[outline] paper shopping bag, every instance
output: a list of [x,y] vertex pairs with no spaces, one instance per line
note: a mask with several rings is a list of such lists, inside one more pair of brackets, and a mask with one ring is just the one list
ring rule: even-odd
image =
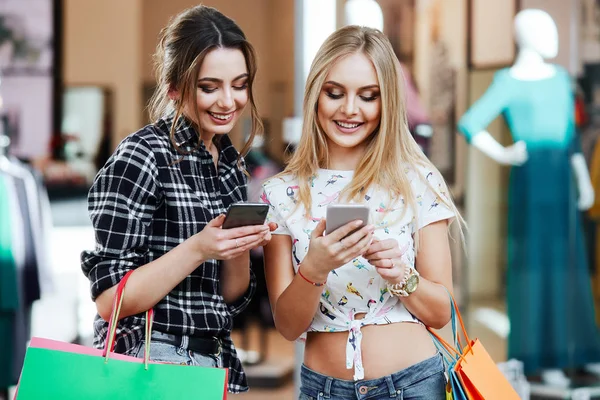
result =
[[518,395],[509,382],[497,366],[479,340],[475,339],[474,341],[470,342],[470,346],[466,347],[461,360],[458,363],[455,369],[464,385],[465,390],[472,399],[476,400],[483,399],[488,400],[503,399],[519,399]]
[[150,309],[146,314],[144,359],[113,353],[117,322],[122,302],[125,284],[131,272],[120,281],[114,301],[105,348],[101,350],[39,338],[33,338],[27,350],[15,399],[20,400],[44,400],[139,399],[149,399],[178,400],[182,399],[225,400],[227,395],[228,369],[212,368],[149,362],[149,354],[153,313]]
[[18,390],[17,400],[44,399],[48,400],[87,399],[157,399],[172,400],[189,399],[224,400],[226,391],[227,373],[225,369],[196,367],[181,365],[150,363],[147,370],[142,362],[112,358],[106,363],[101,354],[95,355],[80,354],[41,348],[29,347],[27,352]]
[[[443,355],[448,368],[449,381],[452,392],[453,400],[519,400],[519,396],[494,362],[478,339],[471,341],[466,331],[460,312],[452,295],[448,292],[450,296],[452,309],[451,318],[454,344],[448,343],[432,329],[428,328],[438,349]],[[466,346],[462,346],[458,334],[458,323],[461,328],[467,344]]]

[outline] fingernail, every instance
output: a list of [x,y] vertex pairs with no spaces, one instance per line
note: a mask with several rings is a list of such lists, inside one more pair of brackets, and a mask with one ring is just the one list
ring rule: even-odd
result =
[[363,221],[361,220],[357,221],[355,221],[354,225],[357,226],[359,226],[363,224]]

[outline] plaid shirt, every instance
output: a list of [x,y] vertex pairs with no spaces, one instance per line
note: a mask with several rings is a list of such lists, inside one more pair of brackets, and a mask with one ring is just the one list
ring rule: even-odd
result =
[[[187,121],[180,122],[174,138],[183,150],[192,152],[184,156],[176,151],[169,140],[172,117],[145,127],[124,139],[102,169],[98,173],[88,195],[88,206],[96,237],[96,251],[84,251],[81,256],[83,272],[90,281],[93,301],[104,291],[117,284],[128,271],[157,259],[202,229],[213,218],[226,211],[230,204],[247,199],[247,178],[238,166],[238,154],[227,135],[221,136],[219,147],[218,172],[211,155],[202,144],[199,149],[191,151],[198,141],[198,134]],[[235,393],[247,390],[247,381],[230,336],[233,316],[240,313],[248,304],[255,290],[256,280],[251,270],[250,285],[245,295],[232,304],[226,304],[221,294],[219,277],[221,261],[208,259],[155,306],[154,330],[180,336],[201,337],[219,337],[223,343],[223,366],[229,368],[229,390]],[[122,319],[119,323],[115,351],[128,354],[144,336],[144,313]],[[103,349],[108,323],[96,315],[94,346]]]

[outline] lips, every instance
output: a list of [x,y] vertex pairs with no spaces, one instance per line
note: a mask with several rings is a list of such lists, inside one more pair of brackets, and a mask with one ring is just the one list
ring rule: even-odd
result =
[[208,113],[211,117],[224,121],[230,120],[233,116],[235,112],[225,113],[216,113],[208,111]]
[[351,121],[343,121],[335,120],[333,121],[338,131],[344,134],[351,134],[359,130],[364,123],[363,122]]
[[334,121],[336,124],[337,125],[345,129],[354,129],[358,127],[364,123],[358,122],[354,122],[338,121]]
[[209,111],[207,111],[208,114],[213,122],[218,125],[225,125],[229,123],[233,118],[236,112],[236,111],[231,112],[227,113],[217,113]]

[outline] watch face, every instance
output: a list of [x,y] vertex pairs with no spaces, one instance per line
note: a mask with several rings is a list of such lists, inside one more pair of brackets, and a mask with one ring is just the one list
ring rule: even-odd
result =
[[406,285],[406,290],[409,294],[414,292],[417,288],[418,282],[419,282],[419,278],[418,275],[411,275],[408,279]]

